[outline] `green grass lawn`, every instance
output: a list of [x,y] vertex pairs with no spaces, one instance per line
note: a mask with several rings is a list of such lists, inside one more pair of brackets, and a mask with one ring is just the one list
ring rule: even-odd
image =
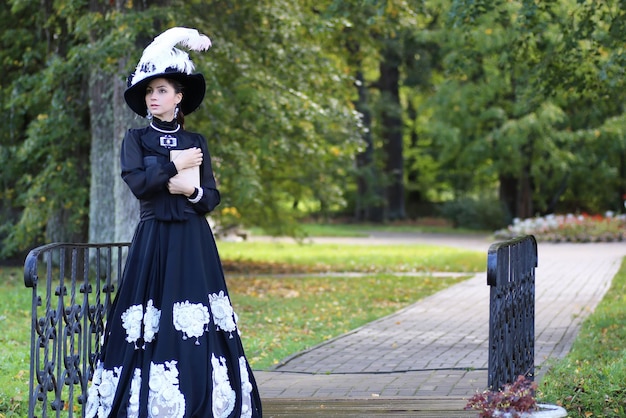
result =
[[[391,272],[468,272],[484,271],[486,267],[486,253],[443,247],[401,245],[397,246],[340,246],[324,244],[234,243],[219,241],[218,245],[227,273],[227,279],[233,305],[238,315],[243,342],[252,367],[256,369],[269,369],[288,356],[388,314],[463,279],[458,277],[434,278],[426,274],[396,276]],[[30,303],[31,291],[23,286],[22,268],[0,269],[0,417],[24,417],[27,409],[29,361]],[[319,275],[317,272],[362,272],[364,275]]]
[[26,416],[28,394],[30,331],[30,308],[31,294],[30,290],[24,287],[21,268],[6,268],[0,267],[0,417],[9,416],[22,417]]
[[626,417],[626,259],[625,259],[609,290],[592,315],[585,320],[569,354],[562,360],[553,364],[540,384],[538,394],[541,400],[562,405],[568,412],[570,418],[611,418]]
[[[374,246],[327,244],[309,244],[262,242],[219,242],[218,246],[225,266],[230,273],[227,278],[232,300],[239,313],[243,340],[252,368],[263,369],[272,367],[288,356],[388,314],[461,280],[457,278],[433,278],[427,275],[409,276],[392,275],[396,272],[477,272],[486,270],[486,253],[461,249],[423,245],[378,245]],[[308,273],[355,272],[367,273],[364,277],[338,276],[306,276]],[[303,273],[306,277],[293,277],[293,272]],[[255,273],[237,277],[239,272]],[[265,278],[257,273],[270,274]],[[282,274],[279,279],[270,275]]]
[[[249,360],[255,369],[269,369],[291,355],[400,309],[415,301],[463,279],[458,277],[434,278],[427,273],[436,271],[472,273],[485,270],[486,254],[452,248],[410,245],[388,246],[337,246],[326,244],[290,244],[247,242],[241,243],[219,242],[220,252],[227,270],[227,279],[233,305],[238,314],[242,338]],[[538,394],[540,401],[561,404],[567,409],[571,417],[626,417],[626,293],[626,262],[620,270],[607,294],[591,316],[585,321],[570,354],[563,360],[553,364],[540,385]],[[0,417],[25,417],[29,372],[30,289],[23,287],[22,268],[0,268]],[[424,272],[412,275],[394,275],[393,272]],[[347,272],[330,275],[317,273],[330,272]],[[355,271],[362,272],[358,275],[347,274]]]
[[[423,222],[403,222],[383,224],[353,223],[334,223],[312,222],[302,223],[300,226],[301,231],[305,236],[314,237],[365,237],[374,232],[427,233],[481,234],[484,235],[490,235],[494,231],[479,231],[460,228],[453,228],[443,221],[439,219],[435,220],[426,220]],[[254,235],[266,235],[265,231],[259,228],[250,228],[250,232]]]
[[218,247],[225,264],[232,269],[241,270],[252,264],[256,270],[264,264],[269,264],[280,272],[281,266],[288,266],[286,270],[305,272],[345,271],[350,272],[470,272],[486,271],[487,254],[481,252],[448,247],[425,245],[357,245],[333,244],[305,244],[270,242],[219,242]]

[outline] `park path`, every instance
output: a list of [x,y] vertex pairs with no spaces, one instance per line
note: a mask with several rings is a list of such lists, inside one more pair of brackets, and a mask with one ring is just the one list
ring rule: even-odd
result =
[[[468,280],[448,288],[392,314],[291,357],[274,370],[254,372],[263,399],[312,398],[320,399],[390,397],[468,397],[487,386],[489,291],[484,272]],[[536,276],[536,322],[535,361],[539,378],[550,360],[563,357],[569,350],[583,321],[593,310],[606,292],[626,253],[626,243],[561,244],[539,243]],[[365,245],[393,243],[446,245],[485,251],[485,258],[491,242],[482,236],[422,234],[386,234],[373,234],[367,238],[316,238],[315,241]]]

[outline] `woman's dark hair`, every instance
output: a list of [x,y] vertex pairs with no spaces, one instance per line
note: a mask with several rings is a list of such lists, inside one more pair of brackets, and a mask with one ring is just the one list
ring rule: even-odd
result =
[[[184,95],[184,85],[179,81],[174,79],[170,79],[168,78],[169,83],[172,85],[176,93],[180,93]],[[180,107],[178,109],[177,120],[178,124],[183,128],[184,128],[184,115]]]

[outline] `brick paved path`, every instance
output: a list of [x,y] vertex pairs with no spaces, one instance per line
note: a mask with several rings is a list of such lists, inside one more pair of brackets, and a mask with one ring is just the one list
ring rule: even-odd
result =
[[[332,398],[411,397],[437,396],[466,397],[487,386],[489,291],[484,272],[422,300],[400,311],[292,357],[274,371],[254,372],[263,398]],[[541,367],[549,358],[560,358],[568,352],[583,319],[593,310],[608,288],[626,253],[626,243],[590,244],[550,244],[540,243],[538,247],[538,266],[536,272],[536,339],[535,346],[537,373],[541,376]],[[438,236],[416,236],[388,234],[374,239],[345,239],[346,243],[426,242],[485,250],[485,259],[490,242],[470,237],[460,237],[453,240]]]

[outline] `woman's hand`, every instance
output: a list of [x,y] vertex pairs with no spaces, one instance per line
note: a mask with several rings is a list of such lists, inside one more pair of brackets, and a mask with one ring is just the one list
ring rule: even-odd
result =
[[188,197],[195,192],[195,185],[191,182],[183,178],[179,175],[175,175],[177,176],[171,177],[167,185],[170,194],[180,194],[184,195]]
[[203,160],[203,155],[201,149],[196,147],[183,150],[173,159],[173,162],[179,172],[184,169],[193,167],[200,166]]

